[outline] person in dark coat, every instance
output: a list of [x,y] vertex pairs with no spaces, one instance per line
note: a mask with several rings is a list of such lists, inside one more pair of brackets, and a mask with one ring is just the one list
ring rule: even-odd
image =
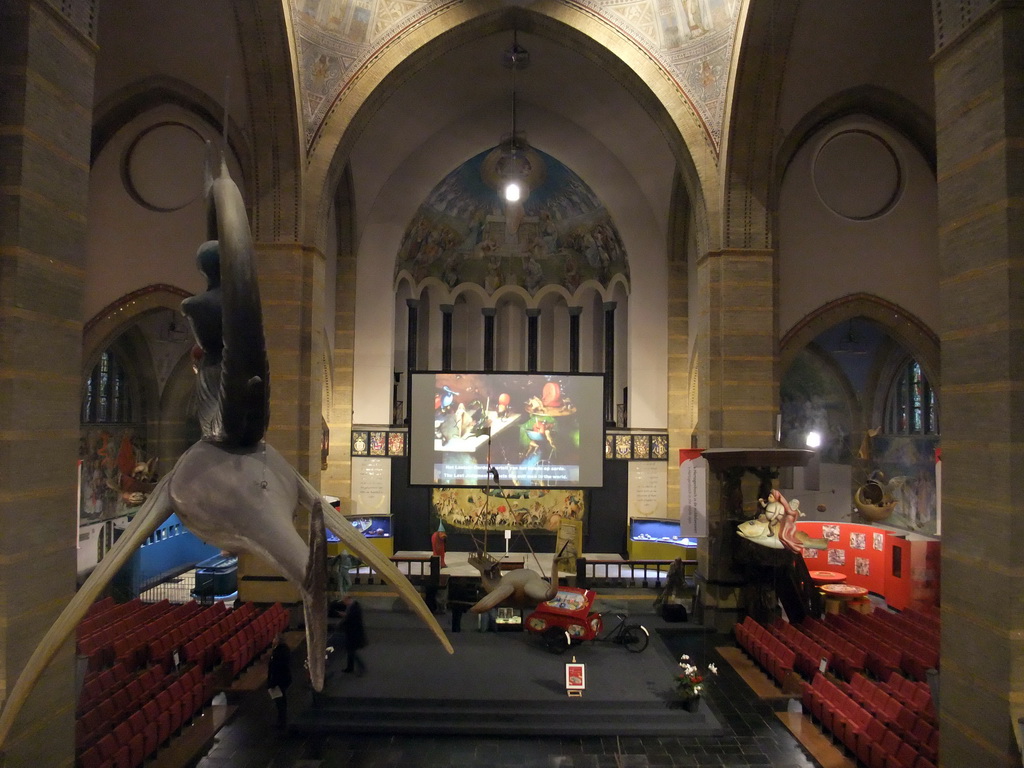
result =
[[347,663],[343,672],[348,673],[356,672],[360,677],[367,669],[365,662],[358,656],[358,651],[367,645],[367,640],[363,620],[361,605],[350,595],[346,595],[341,601],[344,607],[340,628],[345,633],[344,642],[347,655]]
[[291,682],[291,662],[290,651],[281,634],[277,634],[272,643],[272,651],[268,662],[267,689],[274,701],[277,709],[277,726],[284,729],[287,725],[287,690]]

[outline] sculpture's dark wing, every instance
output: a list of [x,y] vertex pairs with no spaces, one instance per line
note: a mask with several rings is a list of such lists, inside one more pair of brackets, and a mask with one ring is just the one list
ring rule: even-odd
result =
[[269,422],[269,372],[252,238],[244,204],[240,193],[222,160],[220,174],[211,184],[209,196],[216,231],[209,233],[219,241],[221,283],[223,298],[223,350],[220,389],[220,403],[223,426],[224,444],[239,447],[254,446],[263,439]]

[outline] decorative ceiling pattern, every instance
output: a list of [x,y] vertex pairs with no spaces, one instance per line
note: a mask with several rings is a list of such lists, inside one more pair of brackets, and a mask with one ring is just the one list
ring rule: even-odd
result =
[[[663,66],[692,106],[715,150],[719,147],[724,114],[726,81],[741,0],[562,0],[607,20]],[[329,110],[361,67],[376,55],[401,31],[457,0],[292,0],[292,16],[297,54],[306,143],[310,148]]]

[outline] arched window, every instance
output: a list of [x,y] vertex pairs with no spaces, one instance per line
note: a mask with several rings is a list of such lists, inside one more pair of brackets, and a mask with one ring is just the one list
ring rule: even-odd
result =
[[105,350],[101,355],[97,364],[86,381],[82,405],[82,422],[89,424],[131,423],[134,415],[132,396],[127,373],[117,356],[109,350]]
[[899,369],[892,383],[886,405],[885,424],[887,434],[921,435],[938,434],[939,424],[937,402],[935,393],[917,362],[911,360]]

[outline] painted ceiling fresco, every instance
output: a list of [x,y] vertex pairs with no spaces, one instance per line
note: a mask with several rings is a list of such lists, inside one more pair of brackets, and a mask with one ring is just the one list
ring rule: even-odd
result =
[[[661,64],[682,90],[696,112],[712,144],[718,148],[723,121],[726,81],[740,0],[562,0],[600,16],[618,28]],[[292,0],[293,27],[296,41],[306,144],[310,147],[328,111],[356,72],[398,33],[457,0]]]
[[432,190],[406,230],[396,261],[396,279],[405,273],[418,285],[428,278],[438,278],[450,288],[465,283],[481,284],[490,295],[502,286],[517,285],[532,295],[548,284],[562,285],[571,295],[583,283],[592,279],[606,288],[617,275],[628,279],[628,260],[618,232],[602,202],[576,174],[549,154],[528,148],[530,193],[522,204],[506,204],[499,198],[495,165],[503,150],[497,147],[477,155],[450,173]]

